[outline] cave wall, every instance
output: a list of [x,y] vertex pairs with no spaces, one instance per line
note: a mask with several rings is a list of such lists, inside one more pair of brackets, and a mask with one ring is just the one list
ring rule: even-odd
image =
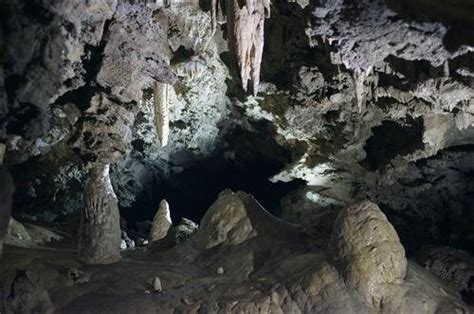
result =
[[[195,202],[197,194],[212,193],[234,184],[239,189],[246,185],[263,198],[269,194],[268,205],[287,219],[300,223],[307,214],[324,210],[336,210],[354,199],[369,197],[378,202],[394,222],[403,239],[412,237],[402,232],[407,224],[420,224],[419,240],[467,246],[469,235],[459,218],[469,213],[470,169],[460,161],[469,161],[474,134],[474,54],[471,40],[472,22],[461,11],[470,12],[470,4],[459,0],[456,7],[443,11],[440,2],[422,14],[410,14],[423,7],[425,1],[402,2],[332,0],[308,4],[273,0],[270,17],[266,21],[260,86],[255,96],[242,94],[237,68],[229,56],[226,27],[222,20],[213,26],[211,13],[190,5],[162,6],[158,4],[112,1],[79,3],[38,1],[2,1],[2,40],[0,62],[0,144],[6,147],[5,162],[13,172],[17,188],[14,215],[51,222],[66,217],[83,206],[82,196],[88,165],[111,162],[111,178],[122,211],[147,211],[140,219],[151,217],[168,187],[175,196]],[[156,112],[151,89],[156,81],[172,86],[167,99],[169,110],[169,144],[161,148],[155,126]],[[197,211],[196,220],[215,197],[211,196],[196,209],[182,202],[177,211]],[[202,190],[184,186],[193,178],[196,186],[207,177],[215,178],[212,189]],[[447,216],[461,231],[447,231],[438,223]],[[444,175],[433,177],[424,162]],[[244,169],[255,169],[252,174],[237,176]]]

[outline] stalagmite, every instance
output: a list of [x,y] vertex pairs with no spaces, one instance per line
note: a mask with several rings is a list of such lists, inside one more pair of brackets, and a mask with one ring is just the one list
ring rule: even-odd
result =
[[169,97],[171,86],[167,84],[159,82],[155,82],[154,91],[155,118],[155,125],[159,140],[162,147],[166,146],[168,142],[169,132]]
[[120,245],[121,241],[120,226],[120,218],[117,198],[114,192],[109,175],[110,165],[106,164],[104,165],[99,165],[90,170],[89,179],[84,192],[84,200],[85,206],[79,232],[79,237],[78,254],[80,259],[89,264],[108,264],[116,262],[120,260]]
[[403,284],[407,269],[407,262],[404,249],[394,228],[377,205],[369,201],[364,201],[347,207],[340,212],[334,224],[330,240],[328,244],[328,254],[343,277],[346,284],[369,304],[375,307],[383,307],[383,303],[390,302],[387,296],[393,286]]
[[[264,20],[270,16],[270,0],[245,0],[243,7],[238,0],[226,0],[227,28],[229,49],[239,67],[243,91],[248,91],[249,80],[251,81],[254,95],[256,95],[260,81],[260,72],[263,53],[264,41]],[[217,27],[218,0],[213,0],[213,6],[211,11],[213,28]]]
[[168,202],[165,199],[160,202],[159,208],[155,215],[150,232],[149,238],[150,242],[154,242],[165,238],[172,224],[169,206]]

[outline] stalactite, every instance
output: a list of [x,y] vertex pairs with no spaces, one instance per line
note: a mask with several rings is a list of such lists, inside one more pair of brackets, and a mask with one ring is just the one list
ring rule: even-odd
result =
[[155,125],[159,141],[162,147],[166,146],[168,142],[169,132],[169,100],[171,85],[159,82],[155,82],[154,91],[155,118]]
[[449,64],[448,60],[446,60],[443,65],[443,71],[444,77],[449,77],[450,75],[450,71]]
[[359,113],[361,113],[366,110],[365,109],[366,102],[365,97],[365,81],[370,74],[371,74],[372,68],[372,67],[367,68],[369,69],[363,70],[365,69],[356,68],[354,71],[353,76],[355,91],[355,96]]
[[[253,94],[256,95],[260,81],[260,72],[263,53],[264,41],[264,20],[270,16],[270,0],[246,0],[242,6],[238,0],[226,0],[227,29],[229,49],[239,67],[243,91],[248,91],[249,80],[252,82]],[[211,13],[212,17],[212,25],[214,29],[217,27],[217,17],[219,6],[219,0],[213,0]]]

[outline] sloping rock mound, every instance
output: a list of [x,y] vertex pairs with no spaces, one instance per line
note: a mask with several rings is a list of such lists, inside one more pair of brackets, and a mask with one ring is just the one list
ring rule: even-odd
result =
[[407,262],[404,249],[395,230],[376,204],[366,201],[348,207],[341,212],[336,220],[329,245],[329,254],[334,261],[336,266],[343,277],[348,287],[360,293],[367,302],[375,307],[381,306],[384,298],[393,284],[402,284],[406,274]]

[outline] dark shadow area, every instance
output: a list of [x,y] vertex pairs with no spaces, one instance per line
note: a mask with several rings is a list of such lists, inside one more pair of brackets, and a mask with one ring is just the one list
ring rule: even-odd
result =
[[398,178],[394,184],[387,184],[381,183],[376,200],[391,222],[395,227],[407,252],[408,256],[416,255],[421,247],[428,244],[448,246],[466,250],[474,254],[474,231],[472,227],[474,223],[474,145],[464,145],[443,150],[433,157],[417,161],[398,174]]
[[122,214],[130,225],[137,221],[152,220],[161,200],[166,199],[170,205],[173,221],[177,222],[182,216],[199,223],[206,210],[217,198],[218,193],[226,189],[239,190],[252,194],[268,211],[275,215],[279,215],[280,200],[285,194],[304,183],[296,181],[288,183],[270,183],[269,178],[283,168],[291,157],[290,152],[283,149],[268,136],[239,129],[225,136],[230,148],[215,155],[199,161],[187,167],[181,172],[172,176],[168,179],[158,182],[151,182],[153,194],[147,193],[140,195],[132,208],[122,208]]
[[397,156],[403,156],[411,153],[423,147],[422,137],[423,135],[423,121],[422,117],[415,119],[407,117],[403,124],[392,121],[383,121],[381,125],[373,128],[372,130],[373,136],[368,139],[364,149],[366,152],[366,159],[361,162],[363,166],[371,170],[383,169],[391,160]]

